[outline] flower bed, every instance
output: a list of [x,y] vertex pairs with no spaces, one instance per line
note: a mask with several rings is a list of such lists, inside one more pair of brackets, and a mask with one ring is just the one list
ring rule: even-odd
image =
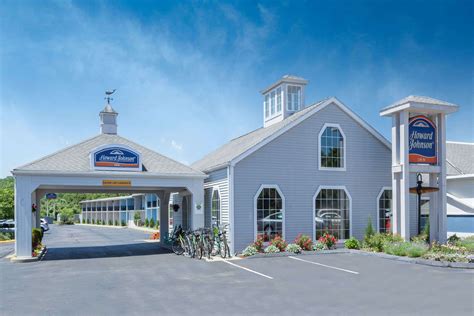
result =
[[281,236],[277,236],[268,242],[264,241],[267,240],[262,236],[258,236],[255,242],[245,248],[242,252],[242,257],[248,257],[260,254],[267,256],[273,256],[276,254],[294,254],[309,253],[319,251],[335,249],[337,239],[333,236],[327,233],[325,233],[315,244],[308,235],[299,234],[293,243],[288,244]]

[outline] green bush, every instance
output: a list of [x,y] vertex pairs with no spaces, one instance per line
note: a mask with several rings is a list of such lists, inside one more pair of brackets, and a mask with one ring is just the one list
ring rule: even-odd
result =
[[149,226],[150,228],[154,228],[155,224],[154,220],[152,217],[149,222]]
[[464,254],[454,253],[448,254],[450,253],[433,252],[429,251],[422,256],[425,260],[426,259],[437,261],[458,262],[465,262],[465,263],[469,262],[469,261],[468,257]]
[[121,226],[126,226],[126,225],[125,221],[121,221]]
[[12,240],[16,237],[14,237],[14,232],[10,232],[12,231],[8,232],[0,232],[0,241],[5,241]]
[[106,220],[102,221],[102,225],[106,225],[106,221],[104,221]]
[[35,249],[42,244],[41,243],[43,237],[43,233],[41,229],[39,228],[33,228],[32,231],[32,248]]
[[254,247],[256,246],[250,245],[248,246],[243,250],[242,255],[245,256],[245,257],[254,255],[258,253],[258,250]]
[[360,245],[358,240],[354,237],[351,237],[344,242],[345,248],[350,249],[360,249]]
[[73,209],[71,208],[65,208],[61,210],[59,214],[60,214],[60,220],[59,224],[65,224],[67,225],[74,224],[74,216],[75,214]]
[[302,249],[298,244],[294,243],[292,244],[288,244],[288,245],[285,250],[288,252],[292,252],[293,253],[298,254],[302,252]]
[[94,220],[96,219],[92,219],[92,224],[95,224],[96,221]]
[[411,243],[407,249],[407,253],[408,257],[415,258],[423,256],[428,250],[428,245],[425,243]]
[[315,242],[313,245],[312,250],[315,251],[319,251],[324,250],[325,247],[324,244],[323,244],[319,242]]
[[267,253],[279,253],[280,251],[281,250],[277,247],[273,245],[270,245],[264,249],[264,252]]
[[108,223],[108,225],[112,226],[113,225],[113,221],[111,220],[109,220]]
[[83,217],[82,220],[82,224],[85,224],[86,221]]
[[308,251],[312,250],[313,243],[311,238],[307,235],[299,234],[295,240],[294,243],[298,245],[304,250],[308,250]]
[[375,231],[372,225],[372,220],[370,215],[369,214],[368,221],[367,225],[365,229],[364,242],[367,243],[367,242],[375,233]]
[[450,244],[455,245],[462,239],[460,238],[455,234],[453,235],[452,235],[448,238],[447,242]]
[[465,238],[463,238],[455,244],[461,247],[464,247],[468,252],[473,253],[474,253],[474,236],[470,236]]
[[147,217],[145,220],[145,227],[149,227],[149,221]]
[[118,220],[115,220],[115,226],[118,226]]
[[140,213],[136,212],[134,214],[134,221],[137,226],[139,226],[141,219]]

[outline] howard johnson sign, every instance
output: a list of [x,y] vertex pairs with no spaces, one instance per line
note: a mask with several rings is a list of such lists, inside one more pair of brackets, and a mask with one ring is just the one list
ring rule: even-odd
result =
[[106,145],[95,149],[91,154],[91,164],[93,169],[98,170],[110,170],[133,171],[141,171],[141,163],[140,154],[127,146],[121,145]]
[[423,115],[419,115],[414,117],[410,118],[409,123],[409,163],[437,164],[436,145],[436,127],[430,119]]

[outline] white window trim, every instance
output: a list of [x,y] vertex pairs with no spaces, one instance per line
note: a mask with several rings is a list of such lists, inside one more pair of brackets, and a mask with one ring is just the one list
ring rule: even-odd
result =
[[[392,191],[392,206],[393,206],[393,192],[392,187],[391,187],[386,186],[382,187],[377,196],[376,203],[376,225],[377,233],[381,232],[380,231],[380,205],[379,201],[382,195],[385,190],[389,190]],[[392,208],[392,222],[393,220],[393,211],[394,213],[393,207]],[[393,221],[391,224],[393,228]]]
[[211,209],[210,207],[211,215],[210,213],[211,219],[211,227],[212,225],[212,210],[213,196],[215,191],[217,191],[219,196],[219,225],[222,225],[222,213],[221,204],[222,206],[221,200],[221,196],[220,187],[218,186],[214,186],[212,187],[211,200]]
[[[336,123],[325,123],[321,129],[318,135],[318,170],[325,171],[346,171],[347,162],[346,155],[347,149],[346,151],[347,144],[346,146],[347,140],[347,139],[340,125]],[[343,138],[343,167],[336,168],[324,167],[321,166],[321,139],[322,135],[326,129],[326,128],[330,127],[334,127],[338,128]]]
[[[269,110],[269,114],[267,117],[265,114],[266,114],[265,109],[265,99],[264,102],[264,114],[265,120],[266,121],[268,121],[280,116],[283,114],[283,100],[282,89],[280,92],[281,96],[282,108],[280,111],[277,111],[277,89],[279,88],[274,88],[276,89],[271,90],[266,94],[264,96],[264,100],[268,94],[269,98],[269,104],[268,102]],[[271,110],[271,93],[273,92],[275,93],[274,104],[275,108],[274,106],[275,111],[272,115]]]
[[253,221],[254,229],[254,240],[258,239],[257,238],[257,201],[258,197],[263,189],[266,188],[272,189],[276,189],[280,196],[282,200],[282,211],[283,215],[282,224],[282,238],[285,239],[286,231],[285,226],[286,228],[286,214],[285,197],[282,192],[282,191],[278,185],[272,184],[262,184],[259,188],[254,196],[254,223]]
[[[286,97],[287,95],[286,110],[288,112],[297,112],[303,108],[302,102],[303,96],[303,87],[299,85],[295,84],[287,84],[286,87]],[[289,102],[290,96],[289,98],[288,88],[290,87],[298,87],[300,88],[299,93],[299,100],[298,109],[295,109],[293,105],[293,109],[290,109],[289,106]]]
[[[317,190],[313,197],[312,221],[313,237],[313,241],[317,242],[316,237],[316,232],[315,221],[316,217],[315,215],[316,203],[316,199],[318,195],[322,189],[339,189],[344,190],[349,199],[349,236],[350,238],[353,234],[352,229],[352,198],[349,192],[345,186],[320,185]],[[344,239],[339,239],[338,242],[343,242],[346,240]]]

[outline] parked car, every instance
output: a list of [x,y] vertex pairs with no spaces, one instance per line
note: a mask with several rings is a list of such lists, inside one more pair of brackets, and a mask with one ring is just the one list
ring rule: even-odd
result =
[[266,239],[270,239],[274,238],[277,230],[275,226],[277,226],[277,223],[282,223],[283,219],[283,214],[281,211],[269,215],[265,217],[262,219],[264,234]]
[[43,218],[41,218],[40,221],[40,226],[43,232],[47,231],[49,230],[49,226],[47,221]]

